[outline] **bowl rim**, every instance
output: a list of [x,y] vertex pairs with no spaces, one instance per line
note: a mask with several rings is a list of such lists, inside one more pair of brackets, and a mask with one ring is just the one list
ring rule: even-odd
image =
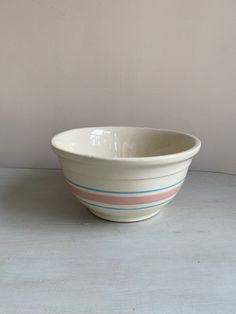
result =
[[[163,129],[146,127],[128,126],[98,126],[94,127],[85,127],[69,129],[61,132],[52,137],[51,142],[51,146],[56,153],[69,159],[78,160],[78,158],[82,158],[83,160],[98,161],[129,163],[156,163],[160,164],[165,163],[170,163],[188,159],[192,158],[193,156],[197,154],[201,147],[201,142],[199,138],[193,135],[188,133],[170,129]],[[104,128],[108,129],[117,128],[127,128],[141,130],[146,130],[163,132],[176,134],[190,137],[194,140],[194,144],[191,148],[175,153],[163,155],[154,156],[134,157],[103,157],[90,154],[85,154],[72,152],[69,150],[60,148],[55,142],[57,137],[63,134],[78,130],[90,130],[99,128]]]

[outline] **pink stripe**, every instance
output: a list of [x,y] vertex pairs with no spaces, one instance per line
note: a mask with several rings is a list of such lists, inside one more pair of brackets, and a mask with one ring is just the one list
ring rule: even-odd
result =
[[106,204],[117,205],[129,205],[144,204],[158,201],[163,200],[172,196],[178,192],[182,184],[180,184],[180,185],[170,190],[161,193],[143,196],[114,196],[97,194],[79,189],[73,186],[69,185],[71,192],[86,200],[93,201]]

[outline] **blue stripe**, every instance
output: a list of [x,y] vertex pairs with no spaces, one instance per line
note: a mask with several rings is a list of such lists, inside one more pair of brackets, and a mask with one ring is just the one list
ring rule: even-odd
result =
[[86,206],[87,205],[89,205],[105,209],[114,210],[141,210],[150,208],[157,207],[161,205],[163,205],[169,202],[172,199],[170,199],[167,201],[154,205],[141,207],[135,208],[124,208],[110,207],[94,204],[80,199],[80,202]]
[[65,176],[65,179],[67,182],[76,186],[83,189],[92,191],[97,192],[107,193],[114,194],[137,194],[150,193],[159,191],[171,188],[175,186],[176,186],[184,181],[184,179],[181,180],[176,183],[169,186],[163,187],[163,188],[148,190],[143,191],[127,192],[119,192],[115,191],[103,190],[86,186],[78,184],[77,184],[73,182],[67,178]]

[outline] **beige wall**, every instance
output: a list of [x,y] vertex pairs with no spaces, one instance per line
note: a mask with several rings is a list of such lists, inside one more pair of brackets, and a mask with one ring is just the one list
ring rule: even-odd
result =
[[224,0],[92,0],[0,0],[0,166],[38,167],[52,167],[57,166],[56,158],[50,149],[49,142],[51,136],[62,130],[75,127],[103,125],[134,125],[183,130],[198,135],[203,141],[202,151],[194,163],[193,168],[200,169],[232,172],[236,173],[236,142],[235,138],[236,118],[236,1]]

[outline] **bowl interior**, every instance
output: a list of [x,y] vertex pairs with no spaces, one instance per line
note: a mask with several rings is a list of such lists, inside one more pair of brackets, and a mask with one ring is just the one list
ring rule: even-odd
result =
[[61,150],[77,154],[99,157],[118,158],[126,158],[159,156],[173,154],[185,151],[192,148],[196,143],[196,139],[189,135],[171,131],[144,128],[128,127],[98,127],[96,128],[87,128],[75,129],[64,132],[57,135],[53,138],[52,143],[53,146]]

